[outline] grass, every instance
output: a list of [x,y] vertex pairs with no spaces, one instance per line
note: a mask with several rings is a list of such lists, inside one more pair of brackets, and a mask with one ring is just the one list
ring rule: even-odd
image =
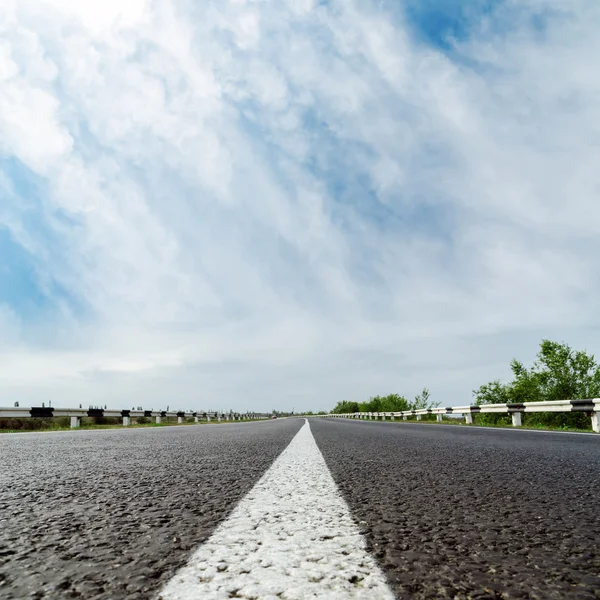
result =
[[252,419],[244,419],[237,421],[232,421],[211,419],[211,421],[201,420],[197,423],[192,419],[179,423],[175,420],[164,420],[160,423],[133,423],[126,427],[119,423],[99,424],[87,422],[76,428],[71,428],[70,425],[61,425],[58,423],[48,423],[36,428],[0,428],[0,434],[5,433],[22,433],[26,432],[31,433],[36,432],[59,431],[88,430],[117,429],[154,428],[178,426],[225,424],[230,423],[252,422],[257,421]]

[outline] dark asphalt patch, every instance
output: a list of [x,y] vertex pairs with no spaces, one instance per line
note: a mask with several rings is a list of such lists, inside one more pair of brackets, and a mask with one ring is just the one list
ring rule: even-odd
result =
[[310,419],[311,428],[333,476],[367,540],[368,548],[381,564],[398,599],[450,598],[455,599],[599,599],[600,591],[600,437],[429,426],[414,424],[367,423],[342,420]]
[[170,428],[66,432],[18,435],[5,434],[0,437],[0,595],[1,599],[108,598],[150,598],[185,562],[198,545],[206,539],[287,446],[305,421],[299,419],[268,422]]

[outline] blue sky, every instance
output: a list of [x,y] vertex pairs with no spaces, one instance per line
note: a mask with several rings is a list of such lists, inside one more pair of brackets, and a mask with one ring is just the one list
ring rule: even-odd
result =
[[543,336],[598,353],[597,341],[598,168],[599,79],[594,57],[599,54],[600,8],[592,1],[522,0],[364,2],[299,0],[270,3],[236,0],[202,3],[132,0],[83,3],[74,0],[10,1],[0,9],[5,34],[0,49],[0,402],[138,405],[269,410],[273,407],[322,410],[341,400],[394,392],[413,396],[427,385],[436,401],[464,404],[481,383],[507,375],[510,358],[532,359]]
[[409,0],[400,3],[394,2],[387,3],[390,8],[399,6],[408,19],[408,23],[414,36],[422,39],[423,43],[431,45],[447,52],[452,50],[454,41],[462,42],[470,37],[473,31],[477,32],[484,22],[493,20],[494,9],[510,3],[499,0],[472,0],[467,3],[460,0]]

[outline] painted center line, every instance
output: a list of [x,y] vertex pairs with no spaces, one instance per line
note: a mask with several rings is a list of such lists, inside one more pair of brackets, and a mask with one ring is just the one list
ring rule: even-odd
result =
[[234,598],[270,600],[298,600],[308,598],[390,600],[394,598],[379,567],[365,549],[365,543],[351,517],[348,506],[341,496],[306,421],[296,436],[254,487],[212,535],[193,555],[188,563],[168,582],[159,595],[162,600],[205,600]]

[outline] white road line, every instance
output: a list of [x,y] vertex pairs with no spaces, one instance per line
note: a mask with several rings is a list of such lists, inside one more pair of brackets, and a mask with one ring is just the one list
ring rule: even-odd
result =
[[158,596],[164,600],[204,600],[236,598],[268,600],[296,600],[308,598],[390,600],[394,597],[374,559],[366,552],[364,540],[351,518],[348,506],[341,496],[306,421],[304,425],[288,446],[228,518],[194,554],[188,563],[167,584]]

